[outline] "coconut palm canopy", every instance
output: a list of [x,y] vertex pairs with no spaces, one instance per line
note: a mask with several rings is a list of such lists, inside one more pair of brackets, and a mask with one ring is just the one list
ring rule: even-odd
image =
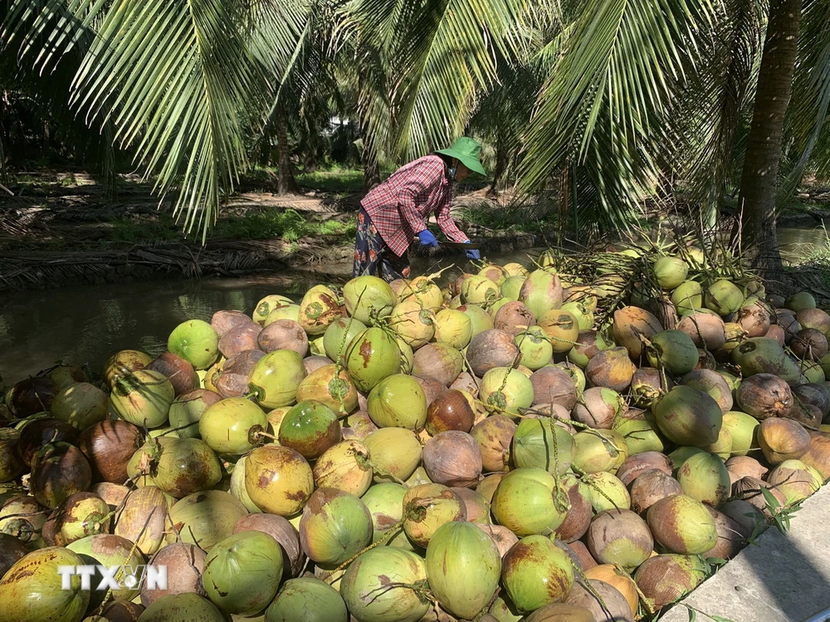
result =
[[[767,210],[761,222],[774,224],[774,214],[744,190],[765,176],[780,205],[791,195],[805,172],[830,177],[830,0],[541,0],[3,0],[0,63],[4,85],[56,121],[68,141],[80,145],[111,170],[115,149],[126,150],[162,196],[172,195],[185,232],[210,230],[223,202],[273,132],[285,152],[287,130],[309,149],[331,111],[356,122],[364,167],[376,170],[379,162],[398,164],[470,132],[491,146],[498,176],[512,169],[523,191],[539,192],[564,171],[583,220],[607,227],[627,227],[646,201],[682,187],[699,203],[703,222],[712,222],[725,193],[740,194],[746,215]],[[790,105],[765,116],[771,98],[759,84],[783,82]],[[775,167],[744,172],[744,162],[771,161],[746,156],[761,144],[774,151]],[[767,41],[799,41],[790,51]],[[748,233],[748,243],[771,244]],[[761,117],[772,119],[773,127],[760,124]]]

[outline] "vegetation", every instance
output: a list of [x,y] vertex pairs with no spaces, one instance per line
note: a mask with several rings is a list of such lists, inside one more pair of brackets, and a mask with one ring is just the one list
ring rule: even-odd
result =
[[[577,222],[580,228],[625,228],[637,222],[647,204],[665,200],[682,188],[691,200],[701,231],[722,220],[718,212],[738,197],[734,233],[760,269],[780,270],[775,231],[778,210],[787,203],[806,172],[825,180],[830,173],[830,3],[826,0],[541,0],[107,0],[2,0],[4,18],[0,27],[0,79],[5,95],[0,106],[0,157],[11,166],[44,150],[74,162],[98,163],[104,181],[114,182],[113,171],[131,164],[154,182],[157,194],[174,198],[176,223],[188,232],[200,231],[204,239],[242,176],[257,167],[272,171],[277,192],[295,191],[300,167],[306,176],[325,164],[361,165],[366,186],[379,181],[380,173],[468,132],[485,142],[493,193],[516,181],[519,191],[544,195],[559,208],[558,222]],[[350,189],[362,185],[352,176]]]

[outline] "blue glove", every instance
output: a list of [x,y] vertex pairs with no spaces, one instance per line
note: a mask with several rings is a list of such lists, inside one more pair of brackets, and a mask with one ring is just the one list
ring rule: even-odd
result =
[[[480,251],[475,249],[470,249],[472,250],[466,250],[465,253],[467,258],[473,260],[480,260],[481,256]],[[469,241],[466,243],[470,243]]]
[[438,242],[434,235],[428,230],[425,230],[418,233],[421,245],[427,247],[438,247]]

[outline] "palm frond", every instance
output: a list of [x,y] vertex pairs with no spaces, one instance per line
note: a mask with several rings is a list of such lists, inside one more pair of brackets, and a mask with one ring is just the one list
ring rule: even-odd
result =
[[663,0],[632,2],[625,0],[591,0],[577,4],[575,26],[539,97],[538,109],[527,135],[521,187],[526,190],[536,190],[544,187],[551,172],[570,162],[586,166],[596,185],[599,200],[605,212],[603,219],[608,226],[626,226],[642,199],[653,191],[661,172],[657,165],[658,153],[668,140],[665,129],[675,83],[685,80],[684,68],[691,66],[701,53],[695,43],[702,31],[711,28],[716,14],[714,0],[696,0],[680,3]]

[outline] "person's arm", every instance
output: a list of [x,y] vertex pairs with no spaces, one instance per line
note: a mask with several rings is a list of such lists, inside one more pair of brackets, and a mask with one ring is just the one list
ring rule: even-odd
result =
[[413,166],[409,172],[409,177],[398,192],[398,208],[402,218],[416,234],[428,229],[427,224],[416,203],[415,198],[420,194],[435,191],[444,173],[442,162],[435,163],[430,160],[426,160]]
[[438,225],[441,230],[452,242],[465,243],[470,241],[466,234],[459,229],[451,216],[450,211],[451,195],[448,193],[443,203],[436,212],[436,217]]

